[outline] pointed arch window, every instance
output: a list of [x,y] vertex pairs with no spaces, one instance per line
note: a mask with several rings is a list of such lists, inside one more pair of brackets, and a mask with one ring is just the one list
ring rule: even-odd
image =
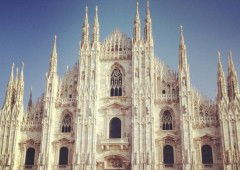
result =
[[112,71],[111,76],[111,83],[110,81],[111,89],[110,96],[122,96],[122,84],[123,80],[121,71],[119,70],[121,69],[116,68]]
[[163,154],[164,164],[169,165],[175,164],[174,163],[174,151],[172,146],[171,145],[167,145],[165,146],[164,146],[163,150]]
[[67,165],[68,163],[68,157],[69,151],[67,147],[62,147],[60,148],[59,159],[59,165]]
[[211,146],[207,145],[203,145],[201,149],[202,155],[202,163],[205,164],[213,164],[213,157],[212,150]]
[[115,117],[113,118],[112,118],[110,122],[110,126],[109,131],[110,129],[109,136],[111,138],[121,138],[121,120],[119,118]]
[[165,130],[172,130],[173,128],[173,122],[172,113],[171,115],[170,111],[166,110],[166,112],[165,110],[162,116],[162,129]]
[[61,129],[63,133],[68,133],[72,131],[72,118],[70,114],[66,114],[63,119],[62,122],[62,128]]
[[35,153],[35,149],[30,147],[31,148],[28,148],[26,152],[25,163],[26,166],[33,166],[34,165]]

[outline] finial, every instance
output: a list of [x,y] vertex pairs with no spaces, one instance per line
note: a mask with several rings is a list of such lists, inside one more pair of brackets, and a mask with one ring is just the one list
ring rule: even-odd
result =
[[221,53],[218,49],[217,54],[218,52],[218,60],[221,61]]
[[228,57],[228,71],[234,73],[232,74],[236,74],[236,72],[235,67],[233,61],[232,52],[230,49]]
[[24,75],[23,76],[24,66],[24,62],[22,62],[22,66],[20,78],[23,79]]
[[181,33],[183,33],[183,26],[181,24],[179,27]]
[[218,68],[220,72],[222,72],[222,68],[221,57],[221,53],[218,49],[217,54],[218,52]]
[[57,35],[55,33],[53,43],[53,53],[56,53],[56,47]]
[[69,66],[67,64],[66,70],[66,74],[69,70]]
[[147,18],[150,19],[150,9],[149,0],[147,0]]
[[95,9],[95,14],[94,23],[95,27],[97,25],[99,25],[98,20],[98,6],[96,6]]
[[232,61],[232,50],[230,48],[229,52],[229,56]]
[[139,20],[140,16],[139,18],[139,4],[138,0],[137,0],[136,7],[136,20]]
[[57,35],[55,33],[54,38],[54,44],[56,44],[57,39]]
[[85,18],[86,16],[85,20],[88,20],[88,6],[86,6],[85,9]]
[[228,56],[228,63],[231,68],[232,62],[232,52],[230,48]]
[[87,24],[88,26],[88,6],[86,6],[85,9],[85,15],[84,24],[82,24],[86,27]]
[[18,71],[18,67],[16,67],[16,80],[18,80],[19,75]]
[[14,73],[14,69],[15,65],[13,62],[11,69],[11,77],[13,77]]
[[95,12],[97,15],[98,11],[98,6],[96,6],[95,8]]
[[21,64],[22,62],[22,72],[24,69],[24,62],[22,60]]
[[15,65],[13,62],[12,67],[11,69],[12,71],[13,72]]
[[179,26],[180,36],[180,44],[183,45],[185,44],[184,39],[183,30],[183,26],[181,25]]

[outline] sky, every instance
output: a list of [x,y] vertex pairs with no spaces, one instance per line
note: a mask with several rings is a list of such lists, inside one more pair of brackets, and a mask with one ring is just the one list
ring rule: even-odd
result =
[[[136,4],[136,0],[29,0],[0,0],[0,104],[2,105],[5,95],[6,88],[10,73],[12,63],[14,62],[16,66],[21,67],[21,62],[25,62],[25,94],[24,98],[25,104],[28,99],[31,85],[33,89],[33,98],[35,99],[44,92],[45,84],[45,75],[48,70],[49,57],[51,52],[53,38],[55,34],[57,35],[58,63],[58,71],[61,76],[65,72],[67,65],[71,67],[79,58],[79,43],[81,40],[81,30],[85,12],[85,6],[89,6],[89,20],[92,29],[95,5],[98,5],[99,9],[100,33],[100,38],[102,42],[116,27],[130,37],[132,37],[133,22],[135,14]],[[216,92],[217,56],[217,50],[221,50],[225,74],[227,74],[227,54],[231,48],[235,65],[238,75],[240,75],[240,0],[150,0],[151,13],[153,26],[153,34],[155,46],[155,55],[162,60],[174,70],[177,70],[178,61],[179,25],[183,25],[184,32],[188,53],[188,59],[190,67],[191,83],[205,96],[215,100]],[[142,24],[144,23],[146,6],[146,0],[139,0]]]

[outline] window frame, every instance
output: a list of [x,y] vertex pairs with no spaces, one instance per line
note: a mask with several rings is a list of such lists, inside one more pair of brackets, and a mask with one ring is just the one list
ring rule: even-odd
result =
[[[60,127],[61,133],[72,133],[73,129],[73,117],[71,113],[69,112],[65,112],[67,113],[63,113],[63,116],[61,120],[61,129]],[[69,120],[70,118],[70,123],[65,123],[64,120],[65,122],[67,115]]]
[[[69,158],[70,153],[70,149],[66,146],[61,146],[59,149],[59,154],[58,165],[61,166],[65,166],[69,165],[69,160],[70,156]],[[61,150],[64,149],[66,149],[67,153],[67,158],[66,156],[67,160],[64,161],[63,159],[64,164],[63,162],[62,164],[61,161],[61,152],[62,154]],[[65,163],[66,162],[66,165]]]
[[[122,137],[123,125],[122,120],[118,117],[112,117],[109,122],[109,130],[108,128],[109,132],[109,136],[108,134],[109,139],[121,139]],[[115,120],[119,120],[120,124],[120,134],[119,132],[120,136],[121,137],[113,137],[111,136],[112,128],[111,130],[112,125],[112,121],[115,119]],[[119,136],[118,134],[117,136]]]
[[[201,160],[202,164],[207,165],[213,165],[214,163],[213,148],[210,144],[203,144],[201,147]],[[211,153],[210,157],[211,156],[209,159],[211,160],[208,160],[204,157],[203,152],[204,147],[210,147],[207,149],[210,149]],[[206,150],[207,151],[206,149],[204,154],[206,154]]]
[[[171,144],[167,144],[163,146],[163,164],[164,162],[165,166],[169,166],[172,167],[173,166],[175,162],[174,148]],[[170,154],[169,150],[165,150],[166,147],[169,147],[171,150],[172,151],[171,156],[171,160],[169,162],[171,163],[168,163],[168,161],[166,161],[166,155],[164,154]],[[168,157],[170,157],[169,155]]]
[[[36,153],[36,149],[35,148],[30,146],[30,148],[29,146],[26,150],[25,156],[25,160],[24,165],[27,166],[34,166],[35,164]],[[29,152],[28,152],[31,148],[33,152],[33,159],[32,157],[30,162],[29,159],[27,159]],[[29,162],[33,163],[31,164],[27,162]]]

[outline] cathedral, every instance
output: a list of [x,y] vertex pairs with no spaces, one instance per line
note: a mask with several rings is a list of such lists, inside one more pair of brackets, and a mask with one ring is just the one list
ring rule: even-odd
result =
[[[187,52],[182,25],[179,31],[179,62],[177,71],[171,69],[154,54],[154,43],[152,31],[152,23],[149,4],[147,0],[145,21],[141,22],[137,2],[136,13],[133,23],[133,37],[128,37],[119,30],[115,30],[100,43],[98,11],[96,6],[92,30],[89,26],[87,6],[83,26],[79,54],[79,59],[73,67],[67,70],[63,76],[59,76],[57,70],[58,57],[56,39],[55,35],[50,56],[49,68],[45,77],[45,92],[33,103],[31,91],[27,107],[25,108],[23,103],[24,91],[24,64],[19,72],[13,65],[6,91],[5,100],[0,111],[0,170],[236,170],[240,169],[240,94],[237,76],[231,51],[228,57],[228,73],[226,79],[221,60],[221,55],[218,51],[218,67],[216,71],[217,81],[217,95],[215,101],[203,97],[191,84]],[[141,23],[144,29],[141,34]]]

